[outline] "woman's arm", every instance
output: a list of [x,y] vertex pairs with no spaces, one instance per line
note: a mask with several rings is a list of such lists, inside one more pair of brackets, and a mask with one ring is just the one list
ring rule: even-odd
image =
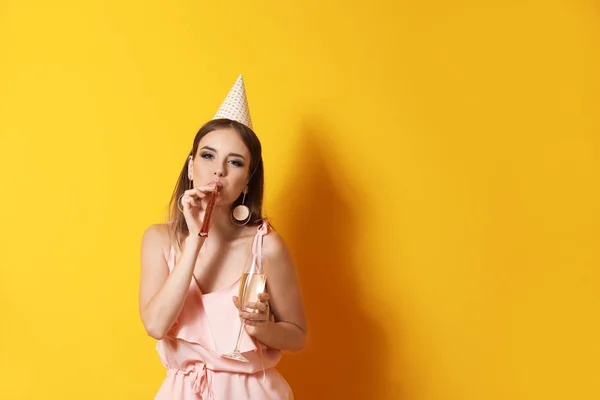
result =
[[248,333],[269,347],[282,350],[295,351],[302,350],[305,346],[306,340],[307,324],[299,281],[296,269],[289,250],[281,237],[275,231],[264,237],[263,253],[269,259],[267,274],[268,299],[275,321],[259,321],[256,314],[241,312],[240,316],[246,319],[246,329]]
[[147,333],[152,337],[158,340],[162,339],[174,323],[182,308],[188,291],[197,257],[205,239],[192,234],[186,239],[182,255],[170,274],[164,255],[164,251],[169,245],[169,239],[168,228],[164,225],[152,225],[145,232],[142,239],[141,272],[139,298],[140,315]]

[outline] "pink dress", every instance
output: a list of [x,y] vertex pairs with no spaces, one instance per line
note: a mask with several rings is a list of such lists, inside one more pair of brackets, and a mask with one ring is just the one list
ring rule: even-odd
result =
[[[293,394],[288,384],[275,368],[281,357],[280,351],[276,349],[269,349],[243,331],[240,350],[250,362],[246,363],[221,357],[220,354],[229,353],[234,349],[240,324],[238,312],[232,301],[232,296],[237,295],[239,279],[227,288],[219,291],[203,294],[193,278],[185,302],[177,320],[165,337],[157,342],[157,350],[161,361],[167,370],[165,380],[155,396],[155,400],[242,400],[246,399],[275,400],[293,400]],[[253,252],[261,253],[263,236],[268,233],[268,226],[265,220],[254,237]],[[170,272],[175,266],[175,253],[172,246],[168,258]]]

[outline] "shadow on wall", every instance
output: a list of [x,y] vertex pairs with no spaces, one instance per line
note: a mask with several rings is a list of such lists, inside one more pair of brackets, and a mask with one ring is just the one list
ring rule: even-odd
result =
[[302,286],[309,326],[308,344],[305,350],[296,354],[286,353],[278,368],[292,387],[296,400],[339,399],[380,399],[386,396],[385,380],[388,374],[385,370],[389,364],[384,335],[378,324],[361,309],[360,286],[356,272],[361,267],[352,257],[357,246],[356,223],[359,212],[360,193],[356,194],[352,203],[343,200],[335,188],[353,184],[343,176],[333,173],[326,162],[332,158],[318,141],[324,133],[320,123],[304,128],[300,144],[297,172],[291,176],[280,200],[283,204],[283,212],[277,221],[273,221],[276,229],[281,226],[281,231],[292,252],[297,265]]

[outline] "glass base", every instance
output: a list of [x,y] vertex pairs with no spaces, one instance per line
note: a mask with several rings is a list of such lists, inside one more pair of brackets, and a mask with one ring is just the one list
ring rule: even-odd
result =
[[221,357],[223,357],[239,361],[244,362],[249,362],[239,351],[235,350],[233,352],[225,354],[222,354]]

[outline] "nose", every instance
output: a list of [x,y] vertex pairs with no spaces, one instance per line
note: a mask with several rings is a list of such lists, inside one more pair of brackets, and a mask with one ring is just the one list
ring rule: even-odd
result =
[[219,177],[223,177],[224,175],[223,171],[219,169],[215,170],[214,174]]

